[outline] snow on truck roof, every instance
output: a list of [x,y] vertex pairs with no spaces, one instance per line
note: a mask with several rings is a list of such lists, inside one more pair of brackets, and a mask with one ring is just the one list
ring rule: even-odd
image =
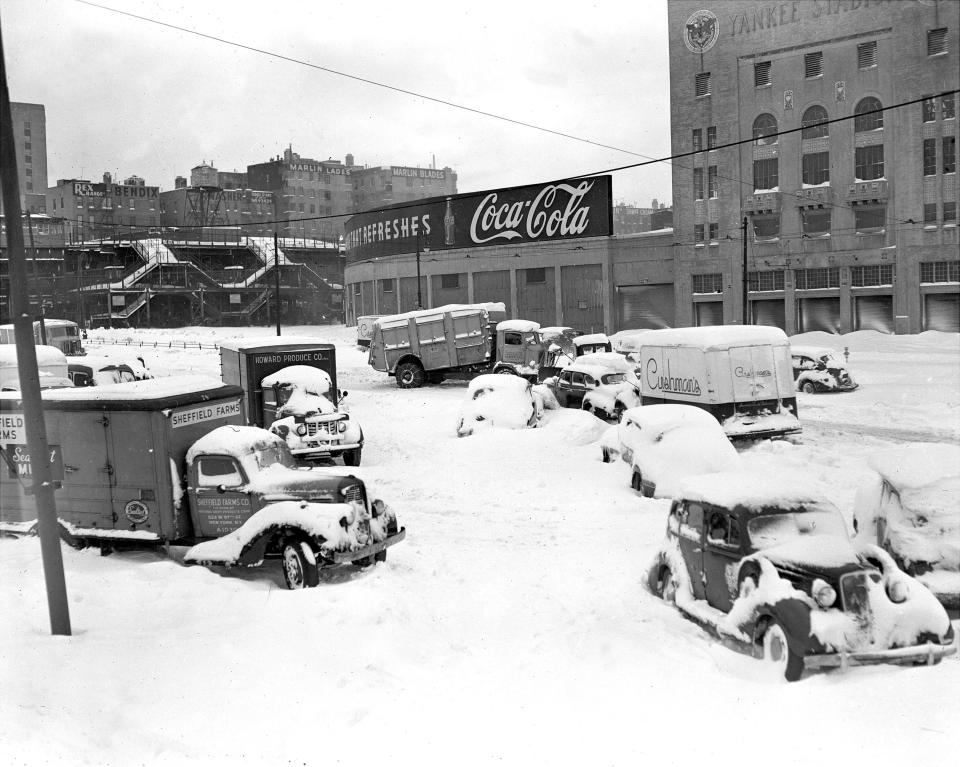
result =
[[[167,377],[100,386],[44,390],[42,394],[45,409],[56,410],[154,410],[177,407],[231,397],[240,397],[244,393],[240,387],[225,384],[219,379],[202,375]],[[20,392],[0,392],[0,403],[16,409],[22,400]]]
[[260,384],[264,387],[271,387],[275,385],[288,385],[293,388],[299,388],[317,394],[322,394],[328,392],[332,386],[331,378],[327,372],[318,368],[304,365],[290,365],[264,378]]
[[767,344],[788,345],[788,338],[782,329],[769,326],[751,326],[730,325],[718,326],[658,329],[646,331],[640,340],[641,346],[687,346],[708,349],[723,349],[728,347],[755,344]]
[[606,334],[600,333],[594,333],[590,334],[585,334],[578,336],[573,339],[573,343],[578,346],[590,344],[605,344],[610,342],[609,338]]
[[220,347],[233,351],[242,352],[277,347],[291,347],[295,349],[318,346],[327,347],[334,347],[332,343],[319,339],[307,337],[283,337],[270,336],[261,338],[232,340],[221,342]]
[[530,332],[539,331],[540,327],[539,323],[532,321],[519,319],[503,320],[497,324],[497,331],[501,331]]
[[491,312],[506,312],[505,304],[501,302],[490,302],[475,304],[450,304],[428,309],[423,309],[391,315],[380,316],[376,323],[381,325],[414,318],[431,316],[453,311],[471,311],[481,309]]
[[233,425],[227,425],[216,428],[194,442],[188,451],[186,458],[187,462],[192,462],[197,455],[227,455],[232,457],[239,458],[253,451],[286,444],[283,439],[273,433],[257,427]]

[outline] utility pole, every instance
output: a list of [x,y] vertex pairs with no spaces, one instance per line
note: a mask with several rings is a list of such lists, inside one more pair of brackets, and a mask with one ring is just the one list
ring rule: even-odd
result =
[[23,429],[29,454],[33,482],[32,493],[36,503],[38,527],[52,633],[56,635],[71,635],[71,630],[54,493],[54,486],[42,404],[32,318],[29,309],[29,301],[18,179],[14,148],[15,142],[2,39],[0,33],[0,184],[7,221],[15,224],[7,226],[11,313],[15,329],[20,387],[23,406]]
[[40,326],[40,337],[42,345],[47,345],[47,337],[45,323],[43,296],[38,274],[36,248],[35,248],[31,217],[29,209],[25,214],[27,224],[31,250],[33,269],[34,286],[37,295],[38,315],[38,319]]
[[742,222],[742,324],[745,325],[749,324],[748,283],[747,233],[748,219],[745,215]]
[[423,309],[422,300],[421,275],[420,248],[420,236],[419,229],[418,227],[416,237],[416,264],[417,286],[417,310]]
[[274,241],[274,259],[275,281],[275,303],[276,325],[276,336],[281,336],[280,298],[280,287],[279,258],[278,239],[276,230],[274,230],[273,243]]

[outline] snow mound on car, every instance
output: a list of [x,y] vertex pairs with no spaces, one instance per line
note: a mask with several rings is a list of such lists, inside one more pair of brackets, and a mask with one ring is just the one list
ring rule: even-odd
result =
[[551,412],[541,425],[544,430],[550,430],[550,441],[561,440],[569,444],[582,445],[590,444],[600,439],[609,427],[607,423],[593,415],[581,410],[564,408]]

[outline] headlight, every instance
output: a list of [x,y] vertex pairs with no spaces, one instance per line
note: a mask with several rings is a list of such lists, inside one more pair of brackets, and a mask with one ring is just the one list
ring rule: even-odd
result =
[[835,589],[822,579],[817,579],[813,581],[811,592],[814,599],[820,607],[827,608],[835,603],[837,595]]
[[386,504],[380,499],[374,499],[372,506],[372,516],[375,518],[380,516],[385,513],[386,509]]
[[909,594],[909,588],[907,583],[901,580],[895,580],[888,583],[887,590],[888,595],[891,601],[895,603],[900,603],[905,602]]
[[342,420],[338,422],[338,426],[337,427],[339,432],[342,433],[346,431],[347,427],[347,425],[345,421]]
[[307,428],[305,424],[298,424],[295,430],[297,435],[301,436],[305,436],[307,433]]

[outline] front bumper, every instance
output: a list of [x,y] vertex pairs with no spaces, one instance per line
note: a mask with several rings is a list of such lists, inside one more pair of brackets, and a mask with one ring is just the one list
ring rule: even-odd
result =
[[382,541],[374,543],[357,550],[333,552],[330,557],[334,564],[345,564],[372,556],[401,541],[405,538],[406,531],[405,527],[400,529],[397,533],[390,535]]
[[306,440],[302,440],[301,446],[289,449],[294,456],[313,455],[325,455],[338,454],[344,451],[363,447],[363,442],[333,442],[319,441],[312,443]]
[[952,643],[946,645],[930,642],[915,646],[883,650],[855,652],[841,652],[809,655],[804,658],[805,667],[809,669],[834,668],[846,668],[851,666],[889,663],[932,664],[943,658],[957,653],[957,644],[955,639]]

